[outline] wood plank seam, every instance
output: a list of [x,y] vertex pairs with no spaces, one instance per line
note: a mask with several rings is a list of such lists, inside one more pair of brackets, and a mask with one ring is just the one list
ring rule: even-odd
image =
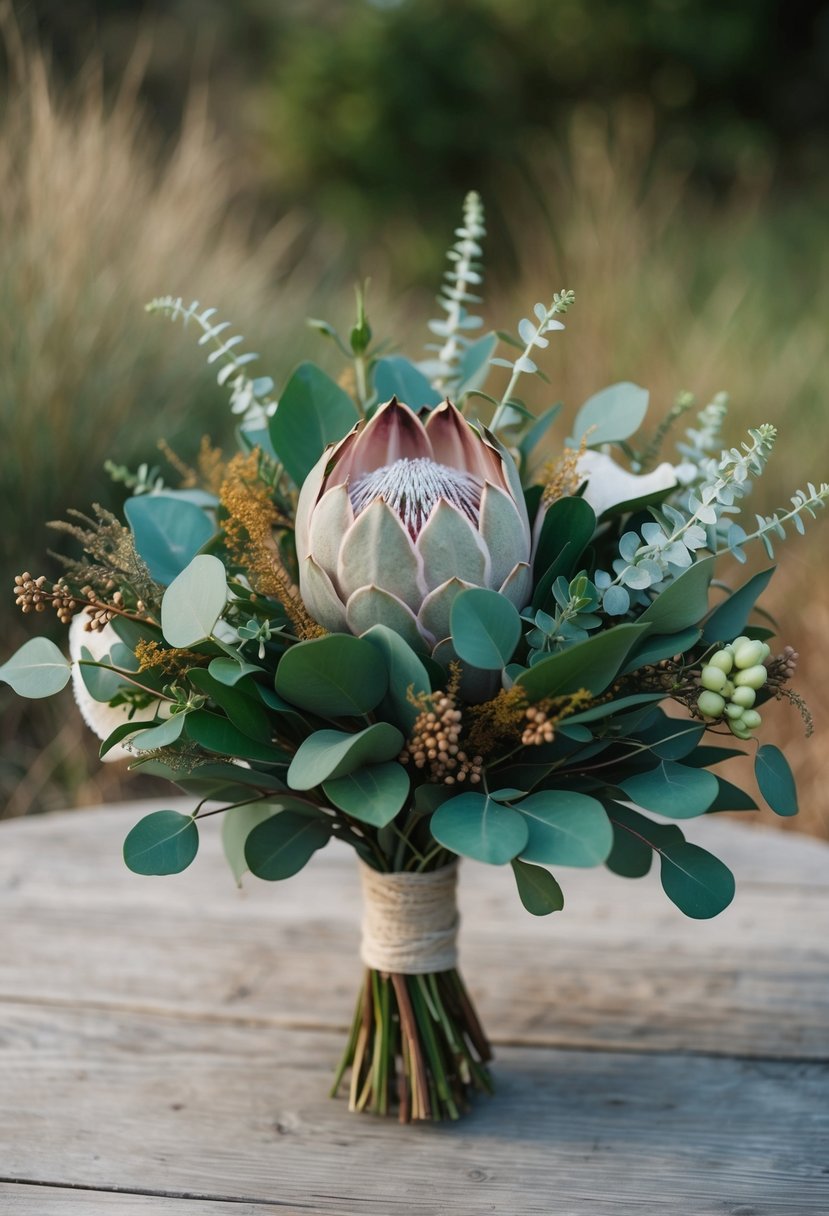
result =
[[133,1195],[145,1198],[158,1198],[200,1202],[219,1202],[266,1207],[278,1207],[293,1210],[300,1208],[313,1211],[312,1205],[275,1199],[253,1198],[230,1195],[179,1191],[163,1189],[146,1189],[135,1187],[111,1185],[107,1186],[84,1183],[77,1183],[6,1176],[0,1176],[0,1185],[11,1185],[117,1195]]

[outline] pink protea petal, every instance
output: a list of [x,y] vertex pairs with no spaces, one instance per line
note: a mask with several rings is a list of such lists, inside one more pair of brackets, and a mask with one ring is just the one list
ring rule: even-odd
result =
[[425,428],[413,411],[394,397],[377,410],[373,417],[357,434],[354,442],[344,451],[340,450],[327,483],[331,485],[357,478],[366,473],[404,458],[413,459],[421,457],[432,458],[433,454]]
[[475,475],[483,481],[488,480],[506,488],[507,484],[500,457],[477,433],[463,417],[454,405],[447,400],[431,412],[427,420],[425,430],[432,447],[435,461],[456,469],[462,469]]

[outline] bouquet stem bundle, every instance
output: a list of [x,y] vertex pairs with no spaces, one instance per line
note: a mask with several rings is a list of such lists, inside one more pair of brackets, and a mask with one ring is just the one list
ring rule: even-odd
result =
[[367,967],[358,998],[348,1041],[330,1094],[335,1097],[350,1068],[349,1110],[386,1115],[397,1106],[400,1121],[458,1119],[469,1107],[469,1097],[474,1091],[493,1092],[493,1086],[486,1064],[493,1054],[458,969],[415,975],[382,972]]

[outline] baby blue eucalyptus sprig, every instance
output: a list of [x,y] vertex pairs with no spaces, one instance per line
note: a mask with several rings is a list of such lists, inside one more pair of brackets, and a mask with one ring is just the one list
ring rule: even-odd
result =
[[602,619],[596,612],[600,602],[599,593],[584,571],[568,582],[563,576],[555,580],[552,591],[556,604],[556,609],[552,615],[544,611],[527,609],[521,615],[532,627],[525,636],[529,649],[528,666],[533,666],[547,656],[588,639],[590,631],[600,627]]
[[712,454],[722,447],[722,431],[729,407],[729,395],[721,391],[697,414],[696,426],[685,429],[686,441],[676,443],[677,450],[686,463],[700,468],[711,458]]
[[151,313],[159,312],[173,320],[181,320],[185,326],[192,321],[203,331],[198,341],[200,346],[213,345],[206,362],[210,365],[221,364],[217,376],[217,384],[230,387],[230,401],[232,414],[241,415],[240,424],[244,430],[256,430],[267,426],[267,418],[275,412],[277,403],[272,394],[275,382],[268,376],[252,378],[247,374],[246,367],[260,357],[257,353],[237,351],[245,339],[241,334],[226,333],[233,328],[230,321],[216,321],[217,311],[214,307],[201,310],[199,301],[195,300],[186,306],[180,297],[165,296],[156,298],[144,307]]
[[460,379],[460,360],[472,341],[467,334],[479,330],[483,325],[483,319],[467,311],[467,305],[479,305],[483,299],[472,290],[480,287],[484,277],[481,242],[486,234],[483,203],[477,192],[472,191],[467,194],[464,202],[462,223],[455,233],[458,238],[446,254],[450,266],[444,274],[444,283],[436,300],[447,316],[428,321],[428,328],[441,342],[427,345],[426,349],[435,353],[436,359],[421,364],[421,370],[432,379],[435,388],[449,394],[457,385]]
[[743,546],[757,539],[761,541],[769,557],[774,558],[773,538],[786,539],[785,524],[792,524],[801,535],[805,532],[804,513],[815,519],[818,509],[824,508],[829,497],[829,484],[822,482],[818,488],[812,483],[807,483],[807,490],[798,490],[791,497],[792,509],[782,513],[774,512],[771,516],[755,515],[759,527],[749,535],[738,524],[732,524],[728,532],[728,548],[740,562],[746,562]]
[[[748,430],[750,442],[722,452],[719,460],[710,460],[705,467],[705,479],[688,494],[686,510],[666,503],[659,511],[651,510],[653,521],[643,524],[639,532],[624,533],[619,542],[619,557],[613,563],[613,574],[599,569],[595,576],[596,585],[603,593],[601,606],[611,616],[625,615],[633,602],[647,603],[646,590],[658,589],[693,564],[695,551],[705,547],[716,553],[721,550],[722,519],[739,511],[738,501],[749,489],[752,479],[762,475],[777,434],[776,428],[768,423]],[[729,549],[730,528],[722,548]]]
[[513,425],[523,420],[526,410],[512,397],[521,374],[539,375],[546,380],[532,356],[535,350],[545,348],[550,344],[546,334],[566,328],[556,317],[566,313],[575,300],[575,293],[569,289],[554,294],[551,305],[536,303],[534,307],[535,322],[525,317],[518,324],[518,340],[501,332],[500,337],[522,353],[514,360],[497,357],[489,359],[492,365],[509,369],[512,375],[498,404],[491,423],[491,430],[495,432],[501,427]]

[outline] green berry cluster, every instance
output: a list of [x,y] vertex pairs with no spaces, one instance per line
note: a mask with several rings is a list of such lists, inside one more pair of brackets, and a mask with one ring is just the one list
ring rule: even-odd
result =
[[700,714],[709,719],[724,718],[733,734],[742,739],[750,739],[752,731],[761,725],[761,715],[753,708],[758,690],[767,682],[769,672],[763,661],[770,655],[770,647],[763,642],[740,636],[711,656],[702,668],[699,681],[701,688],[697,703]]

